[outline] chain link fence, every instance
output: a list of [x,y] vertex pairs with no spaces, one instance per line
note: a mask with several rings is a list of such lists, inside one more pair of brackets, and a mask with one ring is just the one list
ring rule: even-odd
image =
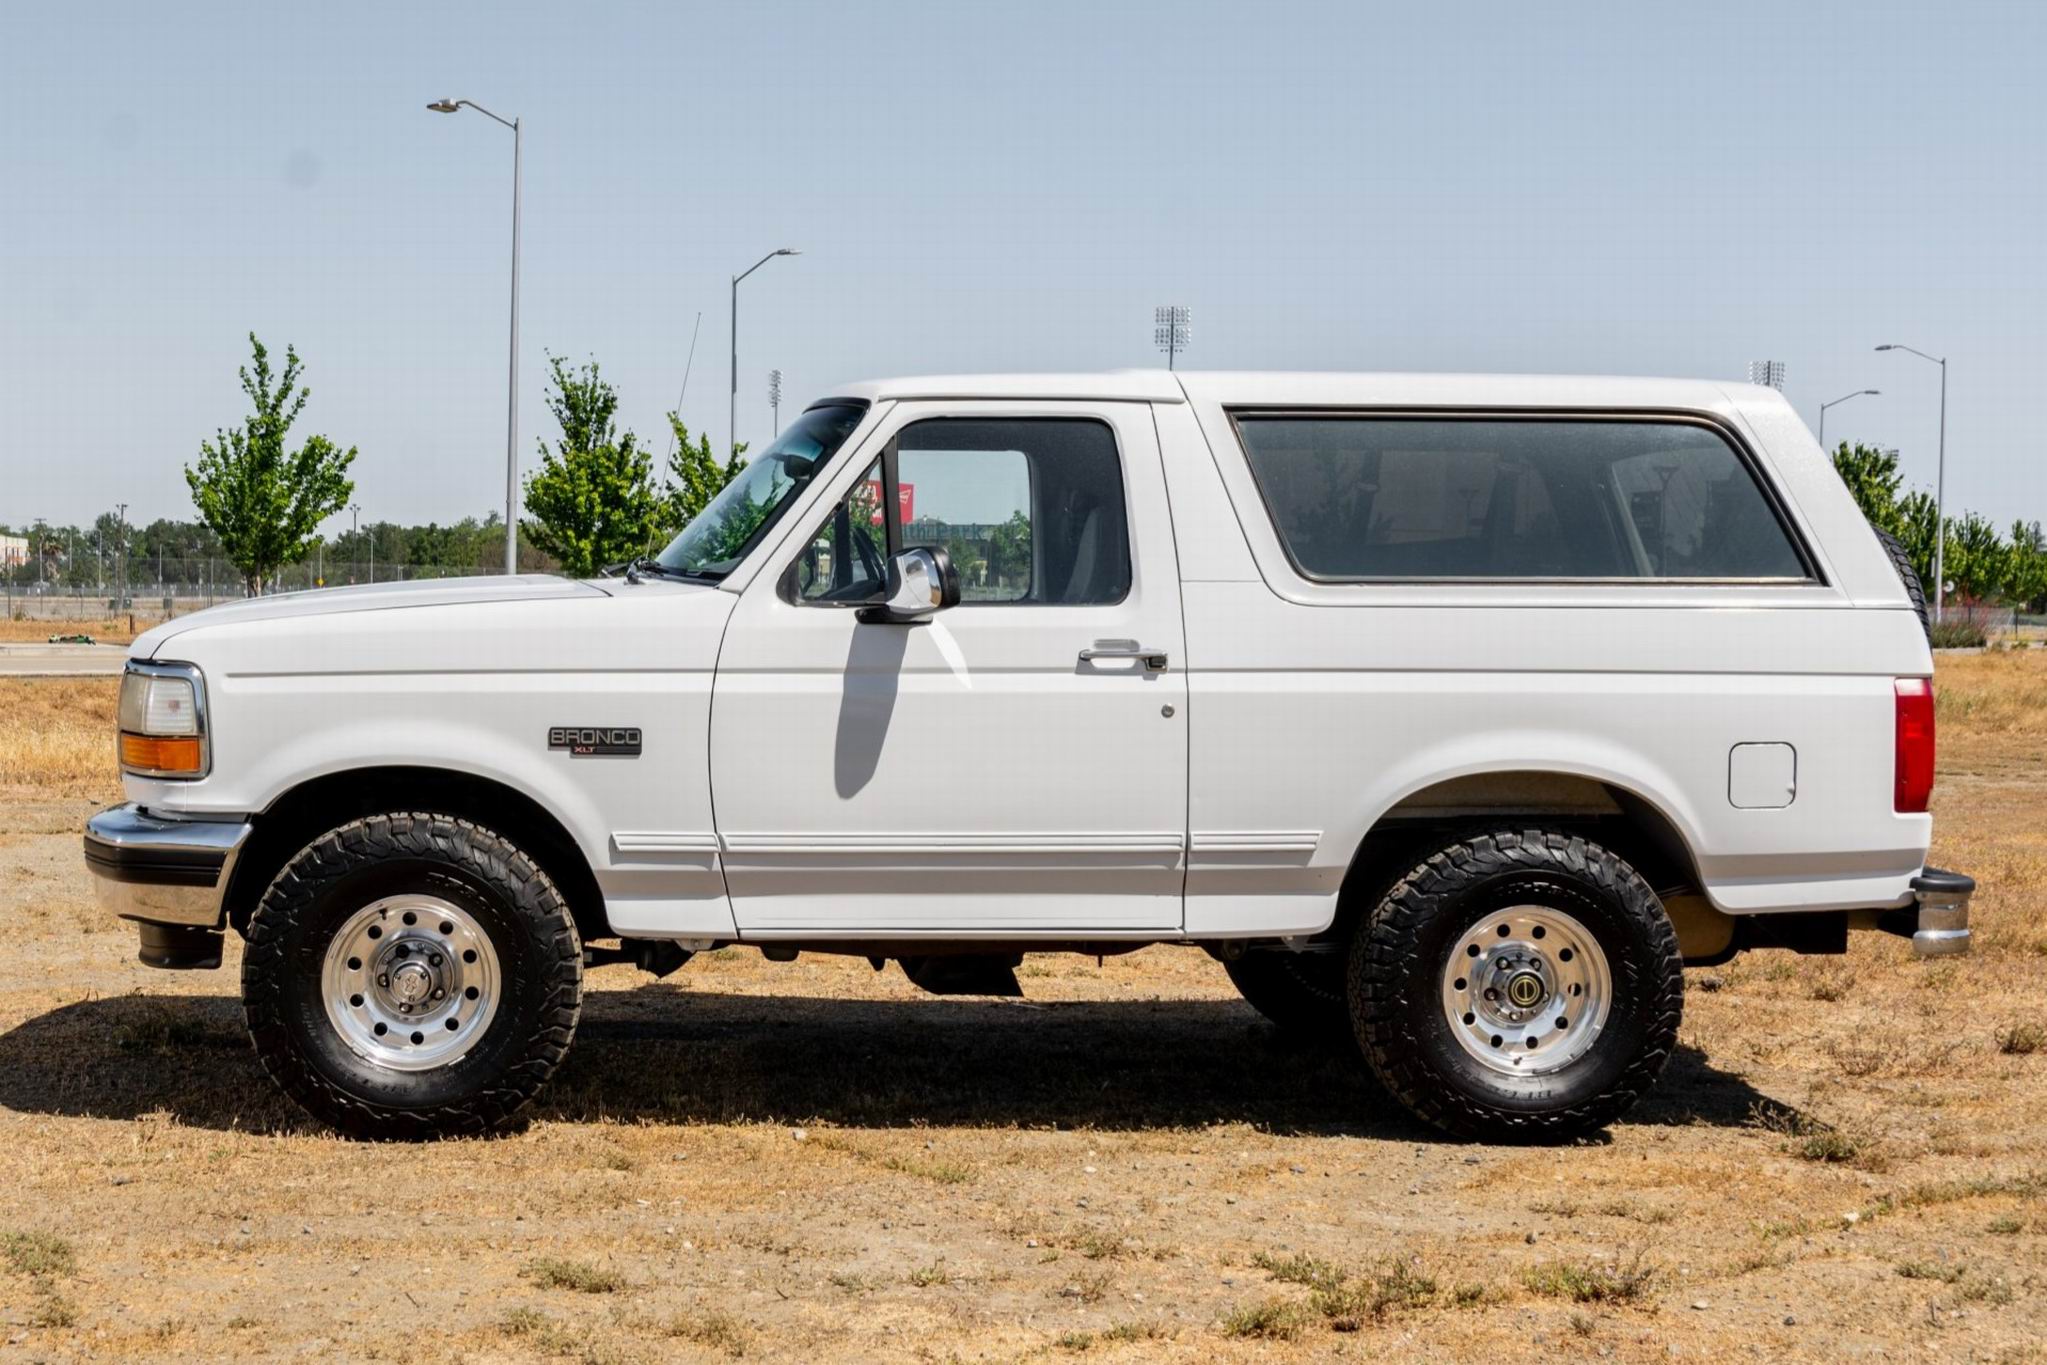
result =
[[[182,615],[226,601],[240,601],[248,595],[239,574],[224,559],[137,559],[131,566],[125,593],[114,577],[76,581],[7,581],[3,589],[6,619],[95,620],[131,613],[157,620]],[[344,586],[472,576],[486,571],[470,566],[311,562],[283,567],[264,587],[264,595]]]

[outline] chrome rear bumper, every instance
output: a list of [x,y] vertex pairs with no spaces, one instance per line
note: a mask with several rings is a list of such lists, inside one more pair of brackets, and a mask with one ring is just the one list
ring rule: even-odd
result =
[[1923,958],[1967,953],[1972,945],[1968,911],[1975,886],[1974,879],[1964,874],[1928,867],[1912,883],[1916,906],[1917,918],[1912,940],[1915,955]]
[[108,808],[91,817],[84,831],[84,855],[101,903],[118,916],[143,923],[212,929],[221,925],[224,896],[238,855],[253,828],[246,822],[166,819],[131,804]]

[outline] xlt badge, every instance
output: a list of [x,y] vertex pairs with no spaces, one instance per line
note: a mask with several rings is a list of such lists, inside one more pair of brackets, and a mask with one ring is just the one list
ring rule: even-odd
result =
[[642,731],[636,727],[610,727],[560,726],[548,730],[548,747],[552,750],[567,750],[573,757],[592,756],[625,756],[638,757],[642,751]]

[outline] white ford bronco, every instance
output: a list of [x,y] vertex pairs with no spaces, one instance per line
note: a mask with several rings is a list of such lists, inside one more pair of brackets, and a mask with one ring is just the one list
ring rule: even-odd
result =
[[1971,879],[1926,867],[1934,749],[1930,654],[1917,582],[1871,529],[1795,412],[1770,388],[1652,379],[1151,373],[910,379],[854,386],[809,408],[657,556],[588,582],[532,575],[326,590],[223,606],[164,624],[135,641],[119,701],[119,750],[129,802],[89,821],[85,856],[109,905],[139,925],[145,963],[215,968],[228,929],[242,936],[245,1017],[264,1066],[305,1109],[352,1134],[407,1136],[500,1129],[536,1096],[572,1042],[587,966],[624,960],[661,975],[721,944],[890,958],[929,992],[1014,995],[1023,952],[1118,953],[1161,942],[1205,949],[1274,1024],[1339,1043],[1420,1118],[1465,1136],[1565,1134],[1612,1121],[1651,1084],[1678,1039],[1683,968],[1754,947],[1840,953],[1851,926],[1907,934],[1921,955],[1966,951]]

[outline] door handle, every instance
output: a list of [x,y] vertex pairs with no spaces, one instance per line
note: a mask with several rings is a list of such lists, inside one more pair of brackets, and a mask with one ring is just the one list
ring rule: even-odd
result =
[[1145,670],[1155,672],[1165,671],[1168,666],[1168,656],[1165,652],[1147,649],[1134,640],[1124,639],[1096,640],[1092,647],[1079,650],[1079,663],[1086,664],[1105,659],[1139,659]]

